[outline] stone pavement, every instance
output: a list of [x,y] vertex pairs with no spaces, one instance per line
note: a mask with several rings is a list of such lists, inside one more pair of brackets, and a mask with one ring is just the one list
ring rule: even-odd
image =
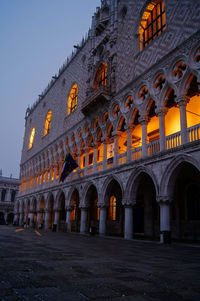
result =
[[200,245],[173,244],[169,245],[162,245],[156,242],[129,241],[119,238],[112,238],[82,235],[77,234],[36,231],[32,229],[19,230],[19,228],[4,226],[0,226],[0,301],[14,300],[19,301],[30,300],[59,301],[110,300],[153,301],[162,300],[166,301],[193,300],[200,300]]

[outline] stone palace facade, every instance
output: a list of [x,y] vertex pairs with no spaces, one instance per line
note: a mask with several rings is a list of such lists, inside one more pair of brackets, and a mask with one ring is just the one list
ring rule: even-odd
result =
[[6,177],[2,176],[2,170],[0,173],[0,225],[8,224],[12,224],[14,219],[14,206],[15,202],[19,189],[19,179],[17,179],[10,177]]
[[[25,130],[20,169],[20,191],[15,204],[15,221],[21,225],[25,223],[32,227],[86,233],[92,228],[100,235],[118,235],[128,239],[134,238],[159,239],[164,242],[170,238],[180,240],[200,240],[200,12],[200,2],[195,0],[155,0],[151,1],[139,0],[104,0],[92,18],[91,28],[86,36],[73,52],[32,107],[27,109],[25,120]],[[58,182],[66,153],[70,153],[79,166],[66,179],[63,184]]]

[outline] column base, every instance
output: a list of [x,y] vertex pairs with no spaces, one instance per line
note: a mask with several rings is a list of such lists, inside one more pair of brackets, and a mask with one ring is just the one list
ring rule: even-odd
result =
[[171,231],[161,231],[160,234],[160,243],[166,244],[170,244],[171,242]]

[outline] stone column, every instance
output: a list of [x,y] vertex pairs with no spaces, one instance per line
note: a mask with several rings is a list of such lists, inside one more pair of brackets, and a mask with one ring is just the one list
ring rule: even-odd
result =
[[80,229],[80,233],[84,234],[86,232],[86,228],[87,214],[87,208],[81,208],[81,218]]
[[164,151],[166,149],[165,132],[165,117],[167,110],[168,109],[164,108],[160,110],[157,113],[159,117],[159,125],[160,141],[160,151]]
[[19,216],[18,218],[18,213],[15,213],[14,216],[13,224],[16,225],[17,225],[19,221],[18,222]]
[[132,158],[131,157],[131,138],[133,127],[134,126],[130,125],[127,127],[127,162],[130,162]]
[[160,201],[160,242],[163,243],[169,243],[171,239],[171,233],[170,216],[170,205],[169,201]]
[[125,223],[124,238],[127,239],[132,239],[133,237],[133,207],[131,206],[126,206],[125,204]]
[[34,224],[34,212],[30,212],[30,227],[33,228]]
[[148,119],[146,116],[144,117],[139,120],[142,125],[142,158],[146,157],[148,155],[147,150],[147,127]]
[[177,98],[177,102],[179,106],[180,111],[180,115],[181,131],[181,143],[182,145],[188,142],[189,138],[188,140],[187,128],[187,124],[186,109],[187,104],[188,100],[188,98],[187,97],[183,95],[184,96],[180,96]]
[[71,214],[72,208],[67,208],[66,215],[66,220],[67,232],[71,232]]
[[104,143],[103,148],[103,170],[106,170],[107,168],[107,140],[105,139],[104,138],[103,145]]
[[104,207],[100,207],[100,213],[99,228],[99,234],[102,235],[106,235],[106,226],[107,212],[107,208],[105,205]]
[[60,210],[55,210],[55,213],[54,224],[57,225],[58,228],[60,217]]
[[37,213],[37,227],[39,227],[40,223],[40,214],[41,214],[39,210]]
[[44,226],[45,230],[48,230],[49,221],[50,217],[50,212],[51,211],[47,210],[45,212],[45,222]]
[[20,212],[19,223],[20,226],[24,225],[23,224],[23,212]]
[[24,212],[24,214],[23,223],[27,225],[27,212]]

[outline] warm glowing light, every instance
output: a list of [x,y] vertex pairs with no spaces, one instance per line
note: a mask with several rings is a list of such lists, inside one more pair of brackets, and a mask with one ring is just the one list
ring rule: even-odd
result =
[[29,149],[31,149],[33,145],[34,138],[35,134],[35,128],[32,128],[29,140]]
[[101,86],[106,86],[107,84],[107,65],[106,63],[102,63],[99,67],[96,74],[94,82],[94,89],[95,89]]
[[186,109],[187,123],[187,127],[191,127],[195,125],[200,123],[200,96],[196,95],[192,97],[191,96],[189,103],[187,105]]
[[112,143],[107,144],[107,159],[114,157],[114,142],[110,142]]
[[142,146],[142,126],[143,125],[139,124],[133,129],[131,136],[132,137],[131,140],[131,148],[134,149]]
[[97,151],[97,162],[99,162],[103,161],[103,143],[102,143],[98,146]]
[[165,117],[165,135],[168,136],[178,132],[181,130],[180,127],[180,112],[178,107],[171,107],[168,111]]
[[154,39],[163,32],[166,28],[166,19],[164,7],[164,1],[152,1],[147,7],[142,17],[139,28],[140,44],[140,51],[145,47]]
[[146,142],[151,142],[159,139],[159,117],[155,116],[151,118],[147,126],[147,133],[148,141]]
[[77,105],[78,88],[77,84],[74,84],[70,92],[68,100],[68,115],[76,109]]
[[125,130],[124,132],[120,132],[122,133],[118,136],[118,154],[121,154],[126,152],[127,150],[127,133]]
[[116,219],[116,198],[115,196],[111,196],[110,199],[109,214],[109,219],[113,221],[117,220]]
[[50,110],[49,110],[46,116],[44,130],[44,136],[48,134],[50,132],[51,126],[52,111]]

